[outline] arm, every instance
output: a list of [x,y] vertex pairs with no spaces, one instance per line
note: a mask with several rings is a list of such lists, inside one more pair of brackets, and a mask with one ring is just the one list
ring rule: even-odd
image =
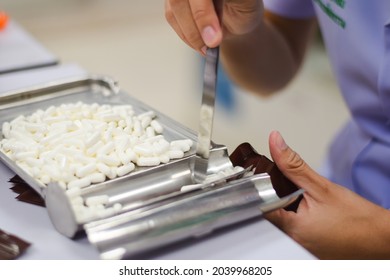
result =
[[242,35],[231,36],[225,39],[222,43],[222,59],[224,63],[225,69],[235,82],[248,90],[262,94],[269,94],[281,89],[289,83],[298,71],[302,63],[308,43],[314,32],[315,23],[315,19],[299,20],[287,19],[266,11],[264,20],[252,32]]
[[300,203],[296,213],[280,209],[267,214],[267,218],[312,253],[321,259],[390,259],[390,211],[372,203],[344,187],[334,184],[316,173],[301,159],[299,155],[287,146],[279,133],[273,132],[270,136],[270,149],[272,157],[282,172],[298,186],[306,191]]
[[263,2],[258,0],[237,0],[225,1],[222,26],[219,22],[213,7],[213,0],[166,0],[166,18],[178,35],[190,46],[205,55],[205,48],[221,45],[221,57],[227,71],[235,82],[246,89],[263,94],[271,93],[285,86],[296,74],[302,61],[307,46],[315,26],[315,19],[299,20],[294,20],[281,17],[263,10]]

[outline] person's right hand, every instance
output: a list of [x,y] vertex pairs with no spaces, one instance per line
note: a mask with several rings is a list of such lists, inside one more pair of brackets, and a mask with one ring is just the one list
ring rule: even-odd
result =
[[[263,4],[261,0],[225,0],[223,9],[222,26],[219,21],[213,5],[213,0],[170,0],[166,0],[165,5],[165,9],[166,19],[181,39],[194,49],[204,54],[207,47],[215,47],[221,44],[223,39],[233,35],[242,35],[252,31],[262,22]],[[224,1],[222,0],[214,0],[215,1]]]

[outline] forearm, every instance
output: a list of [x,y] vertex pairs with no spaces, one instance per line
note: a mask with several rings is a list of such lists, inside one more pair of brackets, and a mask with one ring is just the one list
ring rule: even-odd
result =
[[251,32],[244,35],[237,36],[233,36],[224,40],[221,46],[221,56],[225,69],[234,82],[246,89],[250,91],[265,95],[279,90],[288,84],[298,71],[303,59],[306,48],[313,33],[315,24],[314,20],[286,20],[273,15],[268,14],[267,19]]

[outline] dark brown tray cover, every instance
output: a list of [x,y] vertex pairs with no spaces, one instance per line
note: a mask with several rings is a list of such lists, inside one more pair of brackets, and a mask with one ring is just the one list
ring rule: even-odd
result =
[[[283,197],[292,193],[298,190],[298,187],[287,178],[283,174],[278,168],[276,164],[265,156],[260,154],[248,143],[242,143],[236,148],[230,156],[230,159],[234,166],[240,166],[246,168],[252,166],[255,174],[266,173],[270,175],[273,186],[275,190],[279,197]],[[296,211],[302,196],[296,200],[292,203],[283,209],[291,211]]]

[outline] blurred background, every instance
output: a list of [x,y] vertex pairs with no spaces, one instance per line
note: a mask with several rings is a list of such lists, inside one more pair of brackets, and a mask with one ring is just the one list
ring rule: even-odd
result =
[[[202,59],[197,53],[186,46],[176,35],[167,23],[164,16],[164,1],[148,0],[1,0],[0,9],[6,11],[12,19],[16,21],[50,51],[59,57],[61,63],[76,63],[92,74],[102,74],[114,77],[125,91],[190,128],[197,131],[202,88]],[[250,142],[259,153],[269,156],[268,145],[268,135],[273,130],[279,130],[283,135],[290,146],[300,153],[303,158],[316,169],[320,168],[327,151],[328,146],[333,136],[349,116],[331,72],[324,49],[318,39],[311,47],[305,63],[298,76],[288,87],[274,97],[263,99],[230,85],[224,81],[221,85],[215,114],[213,137],[214,142],[226,145],[231,153],[242,142]]]

